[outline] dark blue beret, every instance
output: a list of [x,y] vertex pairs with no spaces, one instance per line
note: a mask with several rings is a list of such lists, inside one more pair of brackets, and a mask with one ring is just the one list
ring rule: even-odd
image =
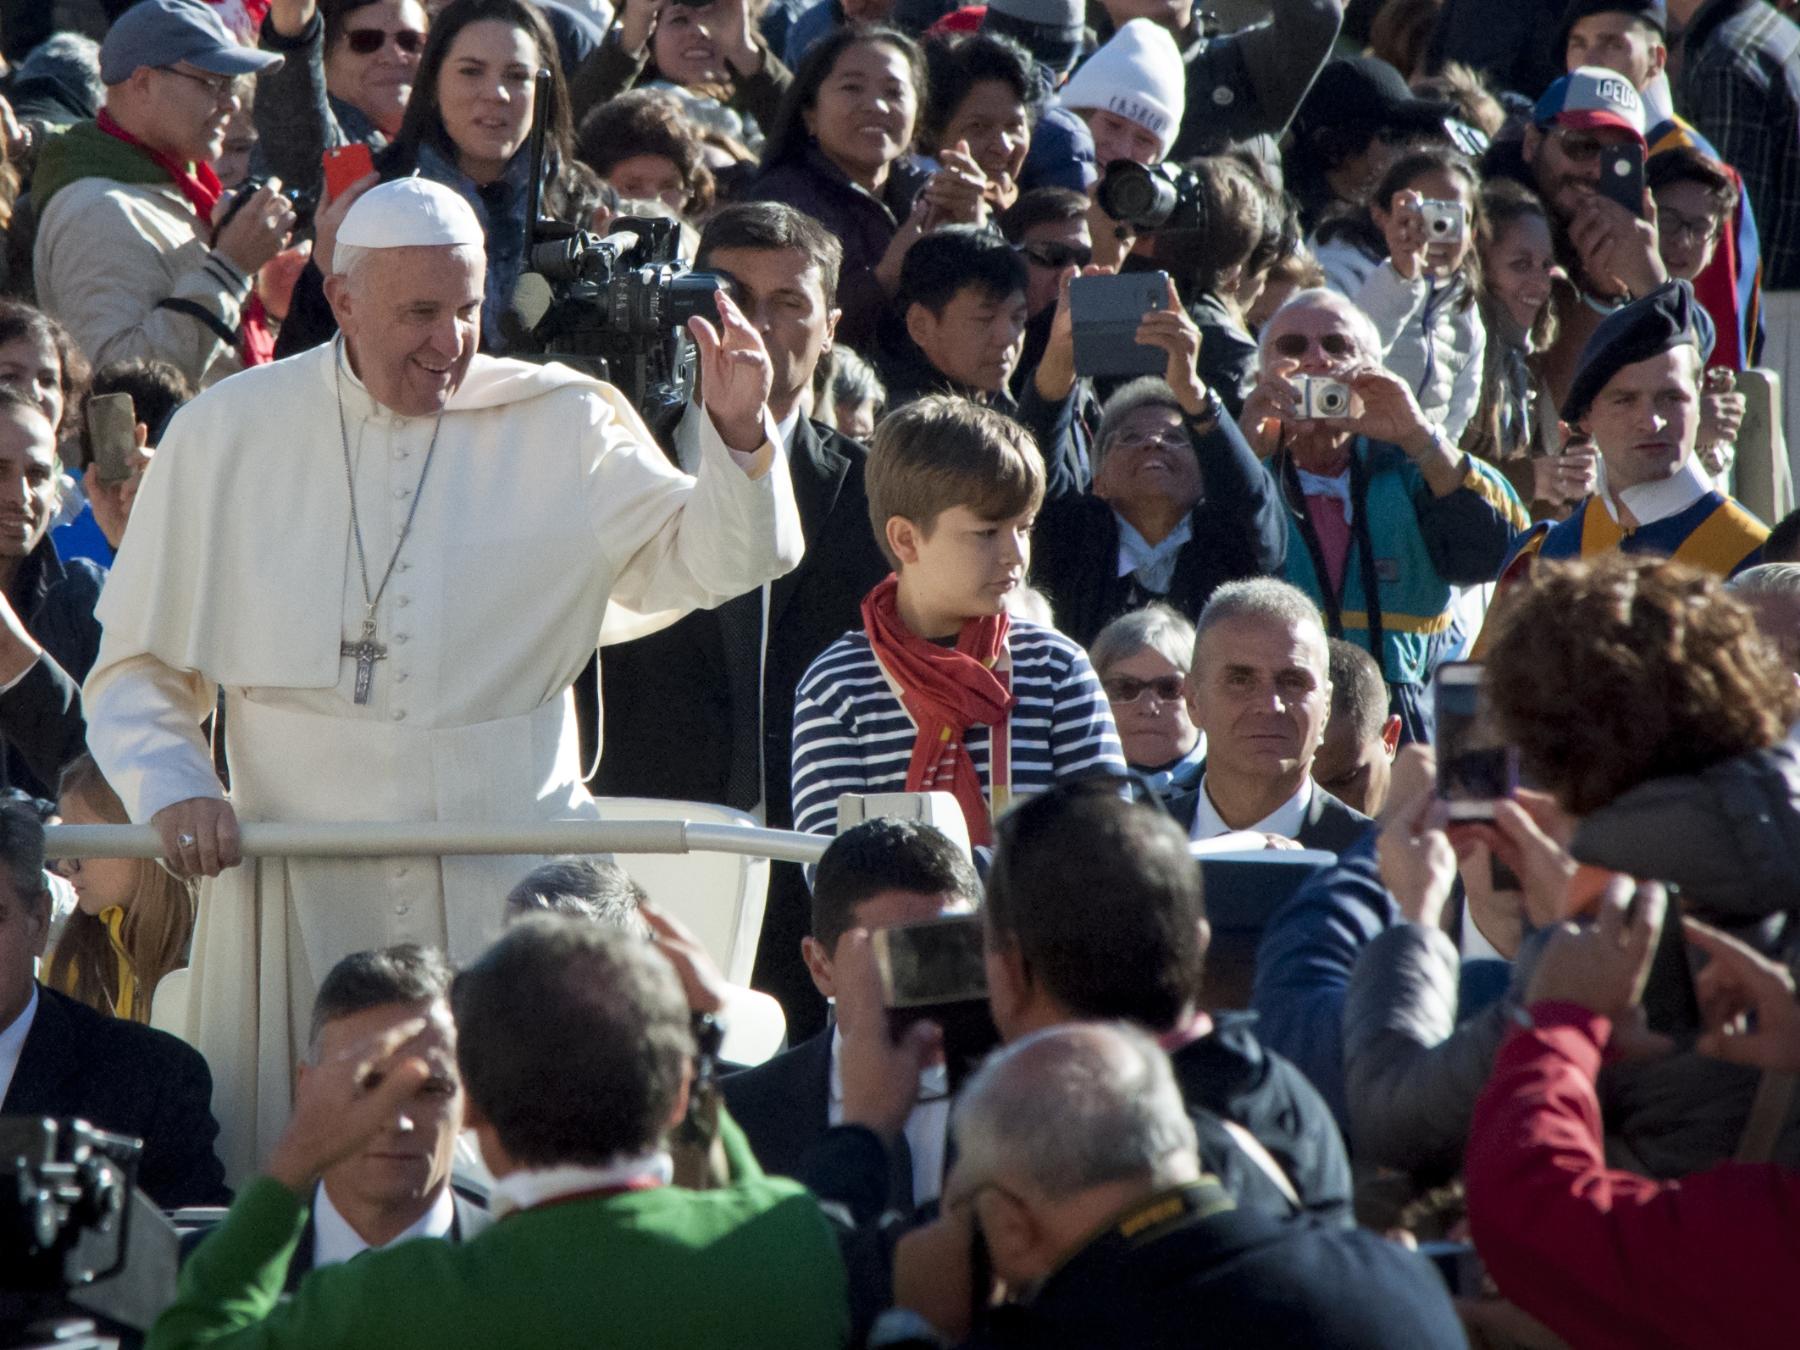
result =
[[1624,367],[1649,359],[1684,344],[1696,346],[1703,359],[1711,355],[1716,335],[1711,318],[1697,302],[1687,281],[1674,280],[1610,313],[1589,338],[1581,351],[1577,368],[1562,409],[1562,418],[1572,424],[1585,414],[1602,388]]

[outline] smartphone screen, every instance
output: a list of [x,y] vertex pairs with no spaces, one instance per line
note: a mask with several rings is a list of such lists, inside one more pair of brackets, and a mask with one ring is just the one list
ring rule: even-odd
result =
[[944,1061],[952,1093],[1000,1041],[989,1009],[983,945],[983,922],[979,915],[967,914],[874,930],[871,939],[881,980],[890,1036],[898,1039],[914,1021],[931,1020],[942,1029]]
[[1435,679],[1436,748],[1438,772],[1438,791],[1452,821],[1492,821],[1495,801],[1514,795],[1518,782],[1516,750],[1499,744],[1488,723],[1481,693],[1481,668],[1478,663],[1458,662],[1440,666]]
[[1604,147],[1601,157],[1601,177],[1598,187],[1600,193],[1623,207],[1633,215],[1641,218],[1644,214],[1645,160],[1643,148],[1634,142]]
[[136,449],[136,412],[130,393],[94,394],[87,401],[85,413],[89,443],[99,479],[108,483],[120,483],[132,478],[133,456]]

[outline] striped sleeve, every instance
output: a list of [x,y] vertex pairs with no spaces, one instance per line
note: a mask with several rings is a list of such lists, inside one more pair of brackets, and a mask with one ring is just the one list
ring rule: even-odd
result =
[[914,734],[911,722],[888,687],[862,633],[847,633],[818,656],[800,681],[796,695],[791,763],[795,829],[806,833],[836,834],[837,798],[843,794],[896,789],[880,780],[891,777],[891,765],[897,761],[902,784]]
[[1104,774],[1124,776],[1128,771],[1108,700],[1085,651],[1071,644],[1070,660],[1057,686],[1052,706],[1050,740],[1054,777],[1058,780]]

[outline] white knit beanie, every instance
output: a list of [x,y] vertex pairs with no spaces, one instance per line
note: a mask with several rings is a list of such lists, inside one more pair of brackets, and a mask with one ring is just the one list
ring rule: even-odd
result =
[[1061,102],[1073,110],[1104,109],[1138,124],[1159,137],[1165,157],[1173,147],[1185,109],[1185,71],[1178,46],[1167,30],[1149,19],[1135,18],[1127,22],[1076,71],[1062,92]]

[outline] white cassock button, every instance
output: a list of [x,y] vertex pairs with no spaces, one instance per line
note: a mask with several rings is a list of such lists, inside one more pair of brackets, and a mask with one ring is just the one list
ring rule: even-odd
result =
[[409,679],[409,673],[402,671],[397,673],[397,682],[403,683]]
[[409,639],[409,635],[405,634],[396,634],[394,639],[396,643],[405,644]]
[[407,714],[404,710],[395,710],[392,714],[392,719],[396,721],[400,721],[405,719]]
[[409,494],[409,489],[403,487],[396,489],[395,494],[396,499],[405,499]]
[[402,608],[407,607],[410,603],[410,598],[406,596],[401,596],[397,598],[397,606]]
[[410,911],[410,907],[406,902],[402,902],[395,905],[395,912],[397,916],[405,917]]

